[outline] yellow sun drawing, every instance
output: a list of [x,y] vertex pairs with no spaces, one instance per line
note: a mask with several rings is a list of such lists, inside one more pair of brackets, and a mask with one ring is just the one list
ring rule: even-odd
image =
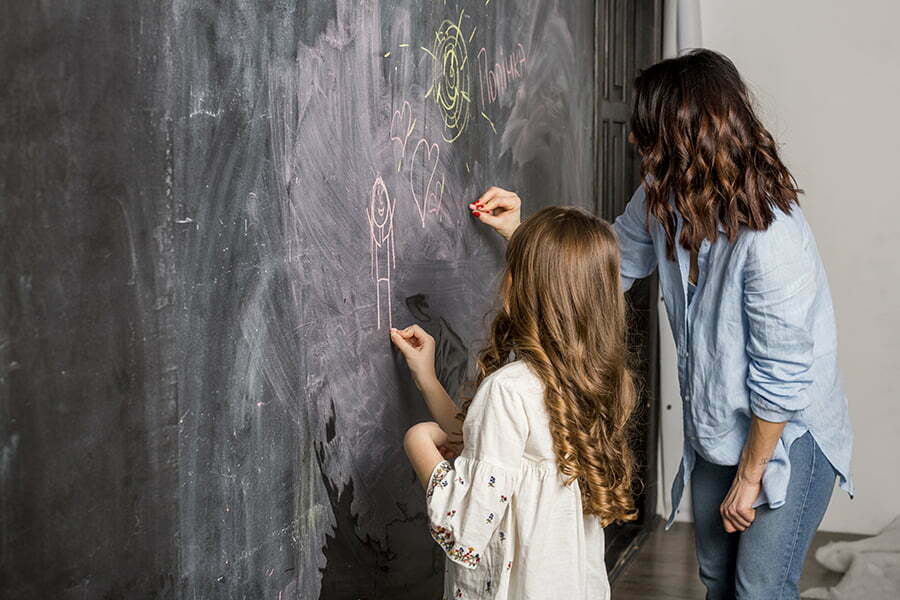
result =
[[467,66],[468,60],[466,40],[461,28],[463,15],[461,10],[458,22],[444,20],[436,31],[431,50],[423,48],[432,58],[432,84],[425,97],[432,96],[442,115],[443,121],[443,139],[449,143],[454,142],[463,132],[469,120],[470,82]]

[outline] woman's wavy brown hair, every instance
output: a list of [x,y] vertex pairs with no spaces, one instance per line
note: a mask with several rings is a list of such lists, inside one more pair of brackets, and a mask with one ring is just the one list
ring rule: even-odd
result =
[[511,354],[527,363],[542,381],[558,467],[568,484],[578,481],[585,514],[598,515],[604,525],[614,521],[628,521],[637,518],[632,491],[635,462],[629,442],[631,418],[636,406],[636,390],[629,364],[626,336],[626,308],[619,273],[619,255],[616,237],[609,223],[575,207],[550,207],[537,212],[516,229],[506,250],[506,268],[501,290],[502,306],[491,325],[488,342],[478,357],[477,385],[511,359]]
[[779,158],[775,142],[754,112],[748,91],[735,66],[726,56],[701,48],[679,57],[662,61],[642,71],[635,80],[635,94],[631,128],[641,155],[648,214],[659,220],[666,233],[668,256],[674,259],[676,216],[670,197],[684,221],[679,243],[688,250],[697,251],[704,239],[715,240],[719,223],[731,241],[735,241],[742,226],[755,230],[766,230],[773,221],[775,207],[789,214],[800,193],[794,178]]

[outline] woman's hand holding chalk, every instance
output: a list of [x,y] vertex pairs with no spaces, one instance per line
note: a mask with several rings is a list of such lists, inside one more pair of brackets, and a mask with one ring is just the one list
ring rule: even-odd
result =
[[521,199],[513,192],[497,187],[490,187],[477,201],[469,205],[473,215],[483,223],[490,226],[502,236],[508,240],[521,222]]

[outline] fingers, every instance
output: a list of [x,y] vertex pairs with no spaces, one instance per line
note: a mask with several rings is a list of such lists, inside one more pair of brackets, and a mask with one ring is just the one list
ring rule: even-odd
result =
[[483,204],[498,195],[507,195],[512,194],[512,192],[495,186],[491,186],[474,204]]
[[469,209],[477,216],[481,213],[494,214],[495,210],[501,214],[513,211],[518,211],[521,206],[521,200],[515,193],[507,193],[494,196],[486,201],[479,200],[473,203],[469,204]]
[[402,330],[405,337],[412,337],[423,338],[428,336],[427,332],[420,326],[416,324],[413,324]]
[[427,344],[432,338],[423,328],[418,325],[414,324],[402,330],[402,334],[414,347],[421,347]]
[[727,534],[728,533],[734,533],[738,531],[738,530],[731,522],[731,521],[726,518],[723,517],[723,526]]
[[521,206],[521,201],[517,195],[513,192],[495,186],[489,188],[485,193],[474,202],[469,205],[471,210],[481,212],[491,212],[497,209],[514,210]]
[[520,213],[522,201],[515,193],[496,187],[492,187],[475,202],[468,205],[473,217],[489,226],[502,236],[508,240],[520,223]]
[[418,349],[432,341],[431,337],[423,328],[415,324],[402,329],[391,328],[391,338],[400,348],[400,345],[395,338],[395,335],[407,347]]
[[414,327],[416,326],[409,326],[409,327],[402,329],[391,328],[391,333],[400,336],[403,340],[411,342],[414,341],[417,336]]
[[520,208],[521,204],[520,198],[515,193],[508,193],[510,194],[497,195],[490,199],[478,205],[481,211],[492,213],[495,209],[510,210],[516,210]]
[[737,513],[733,513],[728,515],[729,520],[739,531],[743,531],[750,527],[752,522],[747,520],[747,519]]
[[734,505],[730,504],[723,504],[720,508],[720,512],[726,532],[744,531],[750,527],[755,519],[755,509],[749,508],[739,508]]
[[405,355],[410,351],[414,350],[413,346],[404,338],[398,330],[392,329],[390,332],[390,336],[391,340],[398,349]]
[[459,455],[462,447],[461,441],[458,441],[453,438],[462,437],[458,435],[451,435],[447,434],[446,441],[439,446],[441,453],[445,458],[450,459],[454,458]]
[[488,212],[477,211],[472,213],[479,221],[496,229],[497,226],[501,224],[501,218],[493,215]]

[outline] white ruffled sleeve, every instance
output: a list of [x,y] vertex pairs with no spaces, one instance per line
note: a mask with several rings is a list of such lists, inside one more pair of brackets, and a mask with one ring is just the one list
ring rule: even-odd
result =
[[515,493],[526,440],[528,436],[528,421],[520,395],[504,386],[501,381],[491,380],[480,387],[472,401],[464,425],[464,449],[453,465],[446,461],[440,462],[433,471],[426,492],[426,501],[431,535],[451,560],[465,567],[474,569]]

